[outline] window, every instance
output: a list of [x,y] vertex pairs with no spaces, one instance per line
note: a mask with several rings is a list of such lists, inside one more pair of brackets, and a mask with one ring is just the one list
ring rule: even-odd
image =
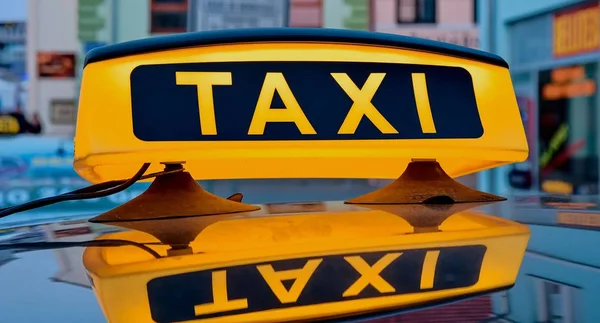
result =
[[187,28],[187,13],[183,12],[152,12],[152,28],[151,32],[155,33],[170,32],[185,32]]
[[510,310],[509,299],[509,295],[508,291],[503,291],[498,293],[498,313],[496,314],[505,315],[509,314]]
[[538,141],[540,189],[552,192],[550,188],[543,183],[564,182],[573,189],[573,194],[598,194],[599,168],[598,147],[597,143],[598,133],[597,117],[598,113],[598,97],[596,92],[599,65],[595,63],[567,66],[541,71],[538,78],[539,82],[539,94]]
[[545,287],[544,287],[546,307],[546,315],[550,322],[555,322],[559,323],[564,321],[563,312],[563,308],[564,302],[563,295],[561,295],[561,285],[549,282],[544,282]]
[[152,11],[187,11],[188,5],[188,0],[150,0],[150,6]]
[[187,22],[188,0],[150,0],[151,8],[151,33],[172,33],[187,32]]
[[56,125],[71,125],[75,124],[76,120],[76,107],[75,100],[63,99],[55,99],[50,102],[51,122]]
[[291,0],[289,3],[289,27],[322,27],[322,10],[323,4],[321,0]]
[[397,0],[397,19],[398,23],[402,24],[413,23],[436,23],[436,0]]
[[539,278],[534,278],[536,291],[537,322],[562,323],[576,323],[575,313],[579,288]]

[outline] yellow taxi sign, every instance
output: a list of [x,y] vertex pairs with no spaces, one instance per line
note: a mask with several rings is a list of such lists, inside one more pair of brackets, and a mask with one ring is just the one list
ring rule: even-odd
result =
[[[87,248],[84,254],[84,264],[108,321],[119,322],[293,322],[347,318],[437,304],[510,287],[514,284],[530,234],[526,226],[491,216],[475,210],[462,210],[449,216],[446,211],[440,211],[442,220],[438,231],[420,232],[408,219],[415,211],[428,206],[414,205],[395,206],[393,212],[328,202],[322,207],[327,211],[270,214],[269,207],[215,223],[203,230],[191,244],[193,254],[168,257],[167,246],[146,244],[165,257],[157,259],[136,247],[102,248]],[[145,243],[155,242],[152,236],[139,231],[126,231],[103,236],[99,239],[117,239]],[[194,219],[172,219],[168,222],[183,221],[192,227]],[[157,220],[155,226],[163,226],[165,221]],[[427,216],[436,217],[432,210]]]
[[152,38],[98,48],[88,53],[83,73],[75,142],[75,168],[80,175],[93,182],[127,178],[147,161],[157,165],[162,162],[185,161],[187,170],[197,179],[264,178],[397,178],[411,158],[436,159],[451,177],[526,159],[528,148],[507,64],[495,55],[447,44],[401,36],[358,31],[295,29],[257,29],[193,33]]
[[[270,311],[294,307],[328,304],[336,302],[366,300],[381,300],[395,296],[470,287],[478,283],[486,245],[466,245],[465,246],[427,249],[401,249],[372,252],[326,255],[307,258],[298,258],[228,267],[210,269],[151,279],[147,284],[148,300],[152,318],[155,322],[177,322]],[[243,284],[253,288],[240,288]],[[459,260],[463,266],[455,265]],[[172,297],[174,293],[178,294],[177,298]]]

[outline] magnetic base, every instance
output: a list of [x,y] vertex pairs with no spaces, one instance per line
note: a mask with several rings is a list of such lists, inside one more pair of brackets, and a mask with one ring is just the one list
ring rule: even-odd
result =
[[211,224],[233,217],[240,216],[247,212],[259,210],[259,206],[241,203],[243,196],[239,193],[233,195],[228,199],[217,196],[206,191],[198,184],[188,172],[183,171],[158,176],[144,193],[124,204],[89,220],[93,223],[100,223],[145,232],[155,237],[163,243],[170,245],[175,249],[186,248],[190,242],[194,240],[199,233]]
[[109,223],[123,221],[137,221],[196,216],[202,216],[252,211],[259,210],[259,206],[241,203],[241,196],[235,194],[231,200],[217,196],[208,192],[195,182],[192,176],[187,172],[177,172],[158,176],[145,192],[128,202],[91,219],[90,222],[99,223]]
[[437,161],[433,160],[413,160],[408,165],[405,171],[398,179],[386,186],[373,192],[345,201],[345,203],[352,204],[419,204],[423,203],[436,204],[442,204],[476,202],[489,202],[506,200],[506,198],[483,192],[470,188],[460,183],[448,176]]

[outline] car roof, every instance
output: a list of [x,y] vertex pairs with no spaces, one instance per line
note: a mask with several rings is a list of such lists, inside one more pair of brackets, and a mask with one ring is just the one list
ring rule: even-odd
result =
[[[65,321],[105,322],[105,318],[99,306],[81,261],[84,248],[66,248],[31,251],[23,250],[0,250],[0,277],[5,277],[3,288],[5,292],[0,310],[2,319],[10,322]],[[100,224],[90,224],[85,217],[76,219],[56,218],[40,225],[30,225],[25,223],[9,230],[0,230],[0,243],[15,242],[44,242],[53,234],[63,241],[72,241],[93,240],[97,235],[116,230],[124,230]],[[565,208],[564,203],[586,203],[598,205],[600,199],[596,197],[556,198],[533,195],[513,198],[511,202],[503,202],[481,207],[491,213],[507,217],[512,217],[519,221],[523,220],[531,226],[541,225],[545,226],[549,225],[579,230],[571,226],[563,226],[555,222],[556,212]],[[310,211],[304,212],[296,209],[294,214],[315,213],[314,205],[319,202],[310,203],[276,203],[274,207],[290,207],[295,208],[299,205],[306,204]],[[36,304],[36,311],[31,311],[28,304]],[[531,212],[535,212],[535,216],[527,217]],[[334,206],[345,208],[336,202]],[[90,228],[89,232],[79,229]]]

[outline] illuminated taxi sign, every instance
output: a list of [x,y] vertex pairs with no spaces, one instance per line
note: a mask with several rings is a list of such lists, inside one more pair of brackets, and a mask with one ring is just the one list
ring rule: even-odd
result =
[[75,168],[80,175],[93,182],[129,177],[144,162],[185,161],[187,170],[197,179],[256,178],[396,178],[412,158],[436,159],[450,176],[457,176],[525,159],[529,151],[506,62],[494,55],[452,45],[400,36],[357,31],[295,29],[258,29],[193,33],[152,38],[94,49],[88,54],[83,74],[76,135]]
[[[484,134],[478,110],[471,76],[464,68],[390,63],[294,62],[281,62],[205,63],[145,65],[136,67],[131,74],[132,121],[135,136],[142,141],[218,141],[339,140],[373,139],[378,140],[409,139],[478,138]],[[164,106],[174,105],[165,114]]]
[[486,247],[482,245],[465,246],[428,249],[394,250],[383,252],[356,253],[309,258],[300,258],[199,271],[157,278],[147,282],[148,297],[152,319],[158,322],[176,322],[242,314],[301,306],[323,304],[363,299],[374,300],[397,295],[469,287],[478,282]]

